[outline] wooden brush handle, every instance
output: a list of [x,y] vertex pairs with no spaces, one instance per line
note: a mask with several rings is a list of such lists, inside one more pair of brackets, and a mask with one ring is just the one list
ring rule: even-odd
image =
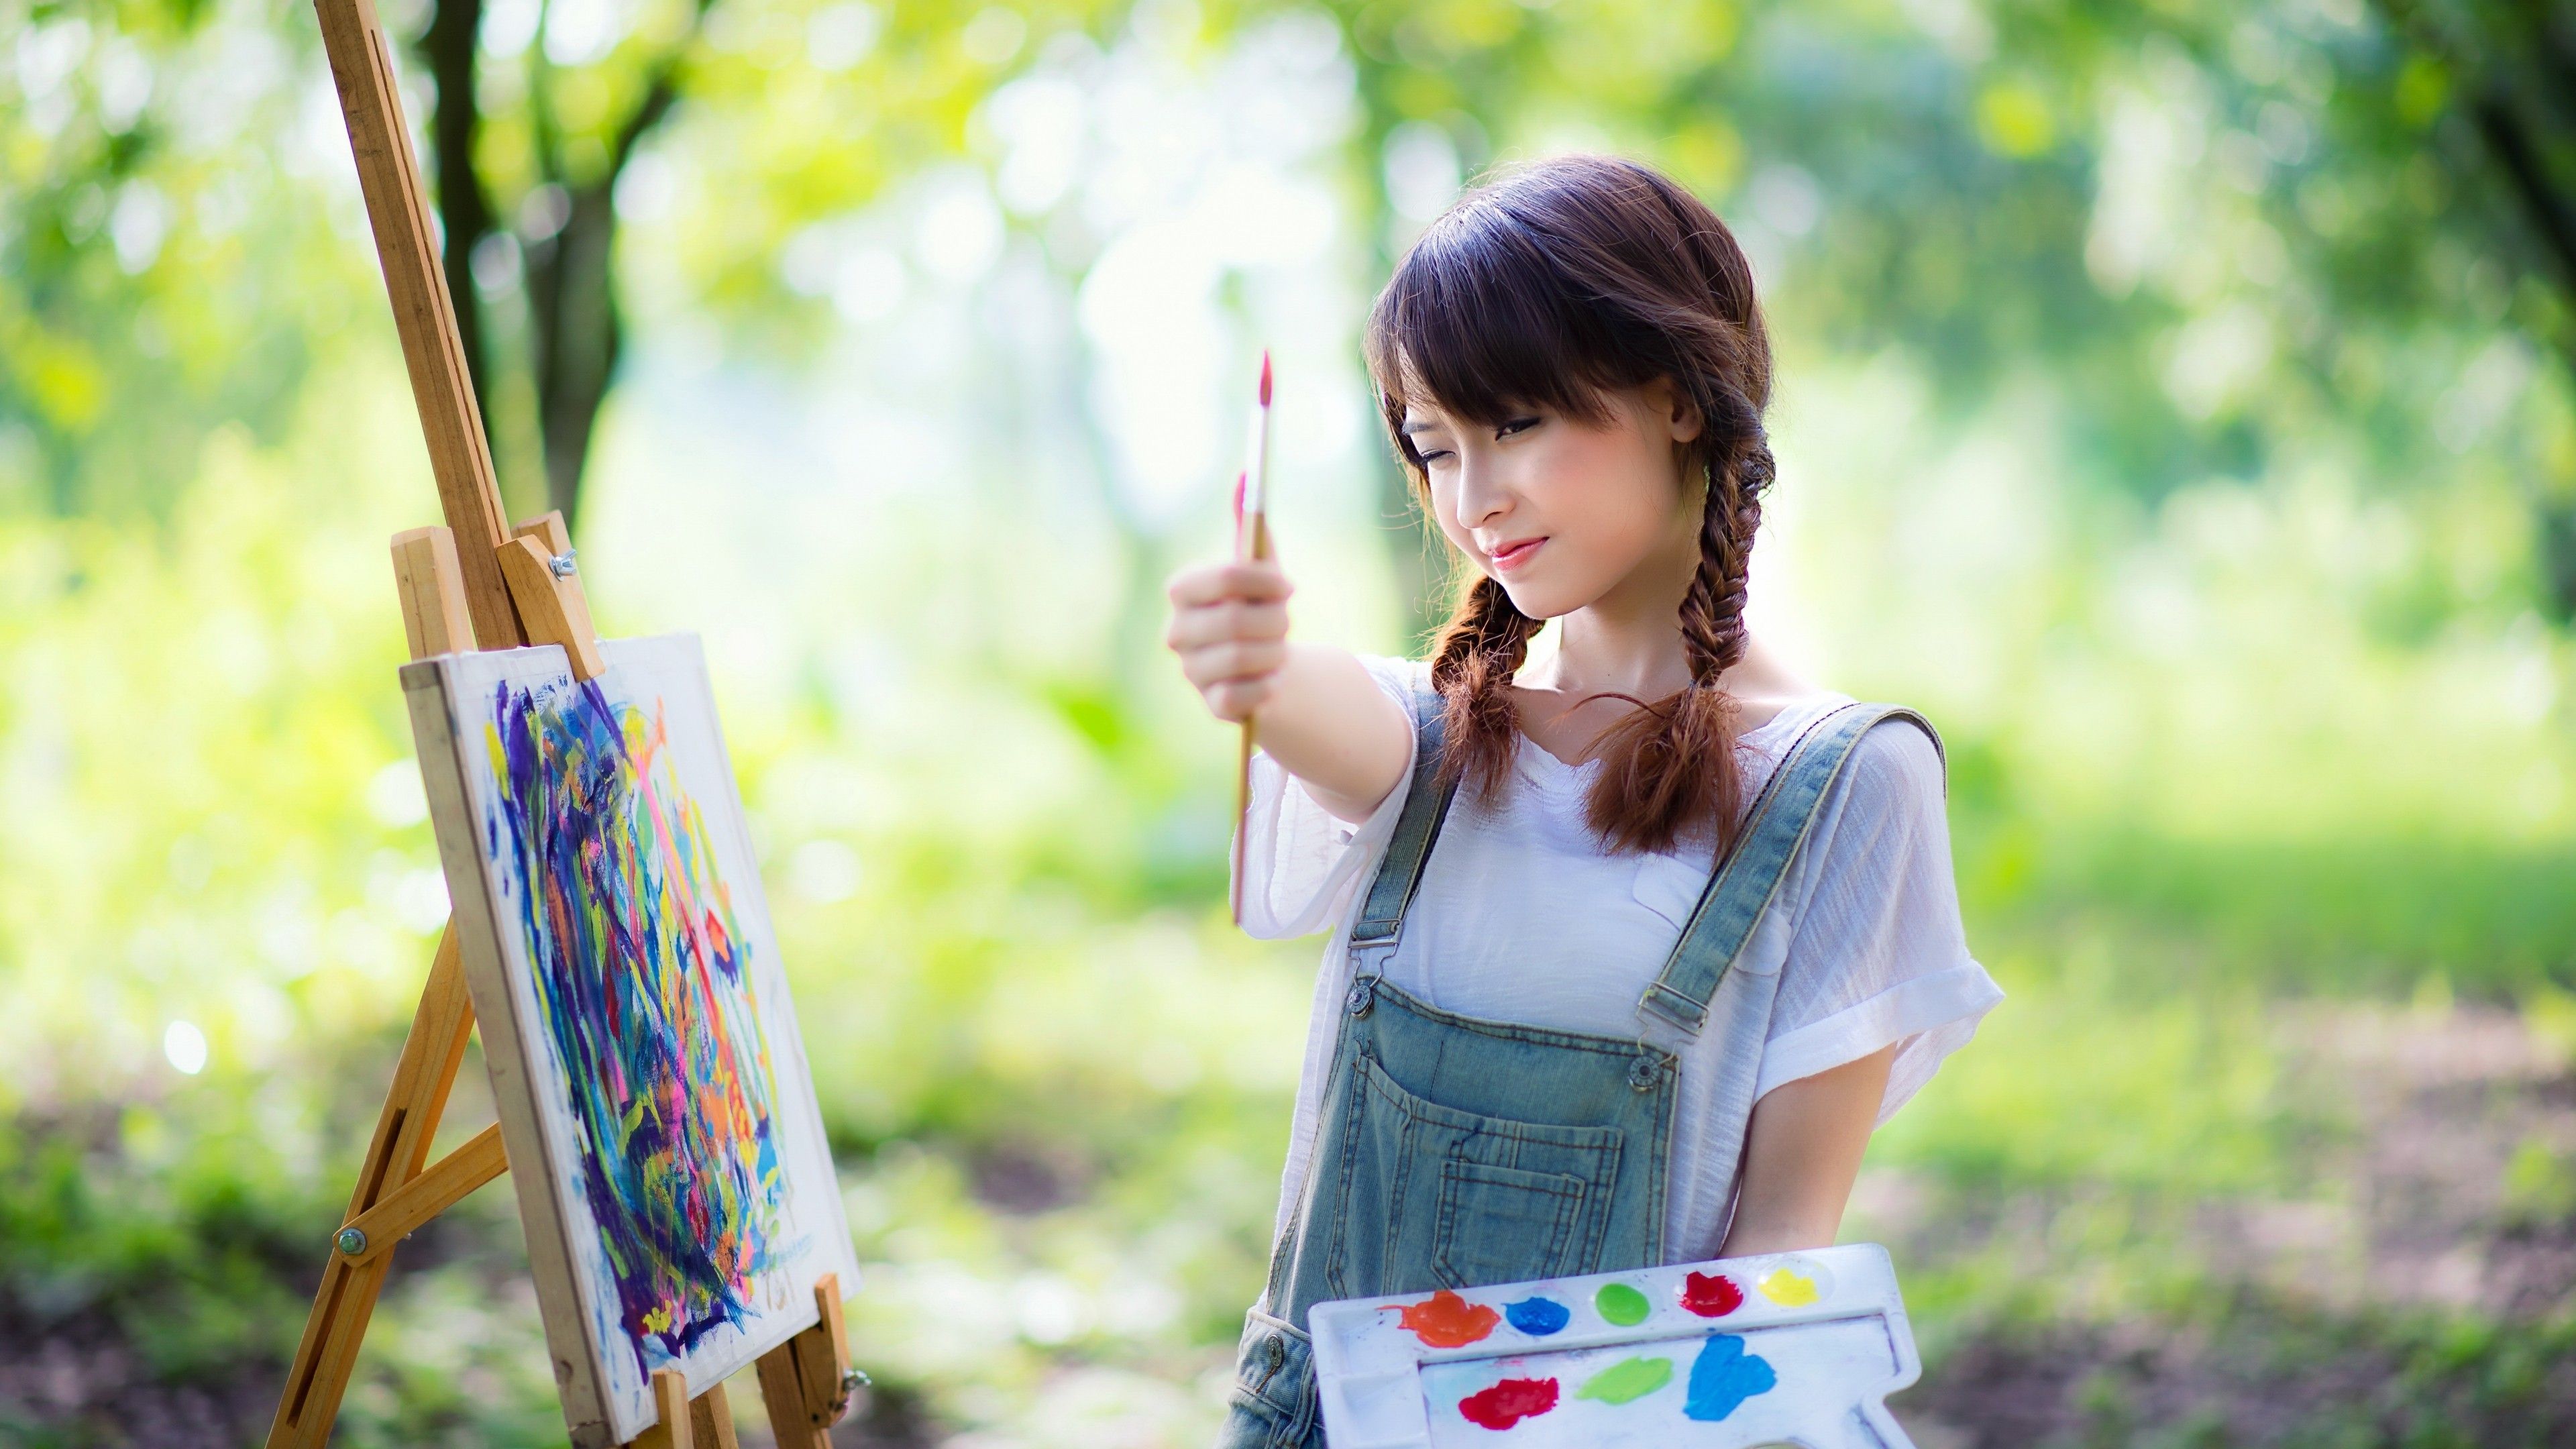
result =
[[[1229,877],[1229,908],[1232,922],[1240,928],[1243,922],[1242,901],[1243,878],[1246,858],[1251,762],[1255,747],[1253,719],[1248,715],[1241,723],[1235,818]],[[1249,545],[1246,556],[1250,561],[1262,561],[1270,558],[1270,542],[1264,512],[1253,512],[1248,515]]]

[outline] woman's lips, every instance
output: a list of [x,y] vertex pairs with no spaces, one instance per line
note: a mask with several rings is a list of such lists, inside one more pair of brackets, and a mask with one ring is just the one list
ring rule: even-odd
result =
[[1508,572],[1525,564],[1547,540],[1543,537],[1513,544],[1490,556],[1493,566],[1498,570]]

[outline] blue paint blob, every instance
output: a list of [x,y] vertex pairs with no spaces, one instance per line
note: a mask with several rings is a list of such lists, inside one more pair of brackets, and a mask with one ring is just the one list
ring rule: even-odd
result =
[[1504,1311],[1510,1326],[1533,1337],[1553,1335],[1566,1327],[1570,1319],[1570,1310],[1563,1305],[1543,1297],[1532,1297],[1506,1306]]
[[1777,1386],[1777,1376],[1771,1364],[1762,1357],[1748,1354],[1740,1335],[1720,1334],[1709,1338],[1694,1363],[1688,1379],[1684,1412],[1691,1420],[1712,1422],[1725,1420],[1748,1398],[1770,1391]]

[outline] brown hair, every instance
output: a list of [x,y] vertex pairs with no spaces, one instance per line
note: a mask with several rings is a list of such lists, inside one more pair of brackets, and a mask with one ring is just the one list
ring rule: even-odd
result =
[[[1742,656],[1749,554],[1774,468],[1761,418],[1770,393],[1771,355],[1746,256],[1709,207],[1657,172],[1618,158],[1576,155],[1530,164],[1474,187],[1414,242],[1372,309],[1365,347],[1385,423],[1428,511],[1428,471],[1401,429],[1409,387],[1460,419],[1495,427],[1535,405],[1598,426],[1614,417],[1603,393],[1667,379],[1703,420],[1699,437],[1682,446],[1685,478],[1705,481],[1700,560],[1678,612],[1692,683],[1670,697],[1638,706],[1599,737],[1604,765],[1587,801],[1588,823],[1613,853],[1664,850],[1700,822],[1714,824],[1720,858],[1731,848],[1743,807],[1736,705],[1718,681]],[[1435,638],[1431,676],[1445,703],[1441,782],[1466,779],[1488,794],[1505,786],[1520,732],[1508,688],[1540,623],[1518,611],[1497,579],[1468,568],[1452,616]]]

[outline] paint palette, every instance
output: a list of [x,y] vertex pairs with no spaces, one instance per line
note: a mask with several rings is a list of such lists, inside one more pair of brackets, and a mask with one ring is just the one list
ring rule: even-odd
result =
[[1332,1449],[1610,1449],[1676,1446],[1710,1449],[1789,1445],[1810,1449],[1911,1449],[1911,1442],[1884,1407],[1883,1396],[1916,1381],[1920,1366],[1889,1257],[1877,1244],[1858,1245],[1463,1290],[1317,1304],[1308,1315],[1327,1437]]

